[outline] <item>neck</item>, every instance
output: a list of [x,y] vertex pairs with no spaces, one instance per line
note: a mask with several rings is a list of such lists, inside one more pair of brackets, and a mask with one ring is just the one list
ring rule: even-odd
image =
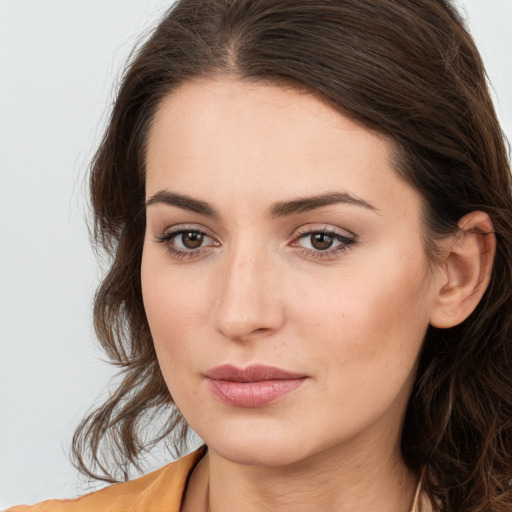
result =
[[321,510],[345,512],[362,512],[378,510],[382,512],[410,512],[414,497],[417,479],[406,467],[394,451],[386,457],[373,451],[374,447],[368,447],[367,457],[362,457],[360,450],[355,457],[345,450],[340,453],[322,453],[293,464],[272,467],[248,466],[229,461],[210,451],[197,467],[190,485],[195,487],[194,495],[196,502],[183,507],[183,512],[203,510],[207,512],[223,512],[231,510],[243,510],[249,512],[276,510],[283,512],[311,512]]

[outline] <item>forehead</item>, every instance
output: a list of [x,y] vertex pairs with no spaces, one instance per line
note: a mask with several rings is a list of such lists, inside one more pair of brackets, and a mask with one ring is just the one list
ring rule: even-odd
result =
[[[151,141],[159,130],[172,131],[173,127],[182,134],[184,129],[197,136],[213,135],[212,130],[222,125],[224,129],[236,122],[238,127],[245,127],[244,132],[238,132],[236,136],[250,135],[254,141],[255,129],[263,126],[269,135],[284,130],[294,137],[305,136],[310,139],[315,133],[311,128],[351,130],[358,129],[360,137],[366,135],[382,141],[383,145],[394,146],[391,140],[378,132],[366,127],[343,111],[342,107],[330,104],[328,100],[308,90],[290,85],[275,85],[263,82],[240,81],[233,78],[226,77],[215,80],[197,80],[186,82],[176,89],[161,102],[153,121],[149,135]],[[217,135],[226,137],[230,134],[224,131]],[[173,121],[179,119],[179,126]]]
[[357,197],[374,196],[372,203],[381,202],[385,194],[399,206],[409,207],[402,200],[404,191],[414,192],[395,172],[392,161],[394,146],[387,138],[343,115],[315,95],[292,88],[222,79],[223,80],[187,82],[166,98],[159,107],[149,133],[147,159],[147,194],[151,195],[162,189],[171,189],[189,194],[193,191],[216,198],[220,201],[249,194],[253,197],[259,195],[270,202],[282,200],[278,195],[300,196],[323,193],[327,190],[348,191]]

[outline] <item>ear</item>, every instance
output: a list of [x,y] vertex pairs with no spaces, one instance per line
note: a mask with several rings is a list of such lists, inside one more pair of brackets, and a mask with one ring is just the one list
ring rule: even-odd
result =
[[431,325],[440,328],[449,328],[461,323],[472,313],[481,299],[489,283],[496,249],[496,239],[491,220],[486,213],[479,211],[468,213],[458,222],[459,230],[453,238],[447,239],[443,262],[440,266],[438,275],[439,279],[436,289],[436,294],[430,318]]

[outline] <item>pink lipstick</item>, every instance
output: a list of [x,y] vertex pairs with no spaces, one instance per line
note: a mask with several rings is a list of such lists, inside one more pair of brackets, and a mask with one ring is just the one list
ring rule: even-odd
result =
[[218,399],[231,406],[252,408],[264,406],[297,389],[303,384],[307,376],[303,374],[292,373],[278,368],[260,365],[254,365],[243,369],[230,365],[222,365],[209,370],[205,375],[210,390]]

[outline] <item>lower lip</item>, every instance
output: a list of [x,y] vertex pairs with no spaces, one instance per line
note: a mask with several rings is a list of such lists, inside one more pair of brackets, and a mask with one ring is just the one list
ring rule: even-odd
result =
[[280,380],[268,380],[253,382],[236,382],[223,380],[209,379],[208,384],[211,391],[215,396],[223,402],[231,406],[251,408],[261,407],[275,401],[281,397],[298,389],[304,382],[304,378]]

